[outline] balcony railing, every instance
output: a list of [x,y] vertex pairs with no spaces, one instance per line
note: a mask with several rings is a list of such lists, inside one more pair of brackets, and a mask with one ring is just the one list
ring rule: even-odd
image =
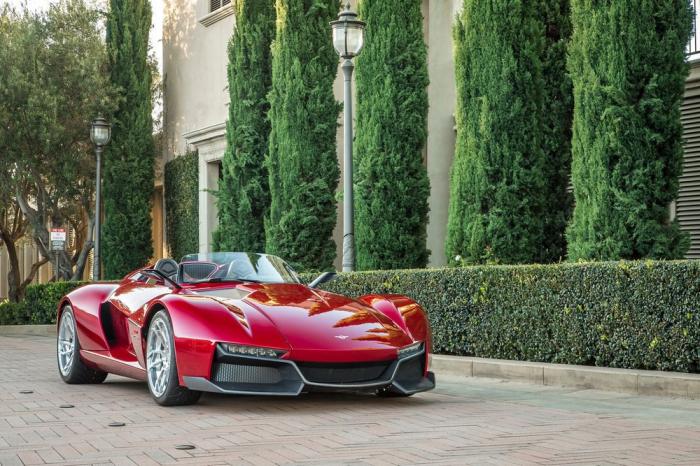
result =
[[700,60],[700,35],[698,35],[698,26],[700,11],[700,0],[692,0],[692,5],[694,13],[693,18],[693,25],[692,34],[687,48],[688,56],[688,61],[696,61]]

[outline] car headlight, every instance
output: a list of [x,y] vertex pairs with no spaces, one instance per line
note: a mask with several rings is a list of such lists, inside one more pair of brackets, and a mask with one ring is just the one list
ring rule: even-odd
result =
[[402,358],[422,352],[423,348],[423,342],[417,342],[399,349],[398,349],[397,353],[399,358]]
[[261,347],[232,344],[221,344],[222,348],[228,353],[236,355],[273,358],[277,358],[286,353],[287,351],[269,348]]

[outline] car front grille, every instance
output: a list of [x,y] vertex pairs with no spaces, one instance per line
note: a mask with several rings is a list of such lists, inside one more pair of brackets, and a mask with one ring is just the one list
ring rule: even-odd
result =
[[297,365],[304,377],[310,382],[315,383],[338,384],[349,384],[366,382],[370,382],[381,378],[393,361],[379,361],[381,362],[359,363],[347,363],[343,364],[333,363],[318,363],[298,362]]
[[213,382],[226,383],[268,384],[274,384],[278,383],[283,379],[279,369],[275,367],[222,363],[216,363],[213,368],[212,377]]

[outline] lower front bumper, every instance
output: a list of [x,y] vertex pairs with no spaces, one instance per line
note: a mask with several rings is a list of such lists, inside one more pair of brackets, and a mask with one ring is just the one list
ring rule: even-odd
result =
[[[424,371],[425,357],[424,351],[403,358],[385,362],[385,367],[377,369],[376,367],[365,368],[358,364],[349,369],[346,365],[331,366],[326,369],[315,367],[311,373],[306,367],[306,363],[298,363],[288,360],[261,358],[250,356],[232,356],[217,350],[217,361],[214,366],[211,380],[203,377],[183,377],[184,384],[191,390],[229,394],[295,396],[307,391],[374,391],[385,389],[405,395],[431,390],[435,387],[435,378],[433,373]],[[356,375],[359,370],[365,376],[370,370],[375,372],[370,380],[354,380],[347,376],[349,370]],[[303,370],[299,364],[305,365]]]

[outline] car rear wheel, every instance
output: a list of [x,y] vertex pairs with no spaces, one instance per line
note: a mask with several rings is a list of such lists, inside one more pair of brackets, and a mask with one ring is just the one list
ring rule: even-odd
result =
[[57,343],[57,359],[59,372],[65,383],[72,384],[91,384],[100,383],[104,381],[108,374],[105,372],[93,369],[85,365],[80,357],[80,345],[77,334],[74,314],[71,306],[65,306],[61,314],[58,328]]
[[146,364],[148,385],[150,393],[158,404],[165,406],[186,405],[196,403],[201,396],[201,392],[188,389],[179,385],[172,327],[169,315],[164,309],[155,314],[150,324],[147,339]]

